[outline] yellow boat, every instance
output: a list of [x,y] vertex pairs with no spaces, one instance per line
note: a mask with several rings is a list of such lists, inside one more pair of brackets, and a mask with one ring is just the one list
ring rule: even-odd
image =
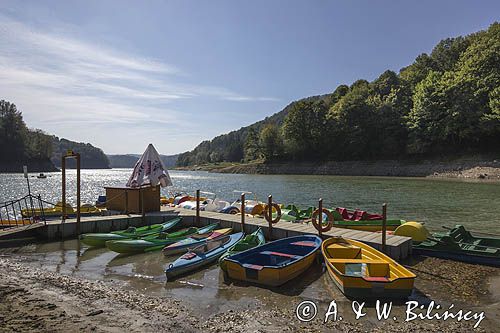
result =
[[322,243],[321,249],[329,275],[343,294],[349,298],[363,299],[378,298],[406,298],[411,294],[413,287],[416,275],[389,257],[364,243],[340,237],[333,237],[326,240]]
[[[43,210],[43,214],[45,217],[62,216],[62,210],[63,206],[62,202],[58,202],[53,208],[47,208]],[[91,215],[100,214],[101,211],[102,210],[90,204],[83,204],[80,209],[80,213],[83,215]],[[22,209],[21,213],[23,217],[40,216],[42,215],[41,209]],[[66,215],[76,215],[76,210],[68,203],[66,203]]]
[[0,227],[9,227],[14,226],[29,225],[33,223],[36,223],[29,219],[24,219],[19,218],[18,220],[11,220],[13,219],[8,220],[0,219]]

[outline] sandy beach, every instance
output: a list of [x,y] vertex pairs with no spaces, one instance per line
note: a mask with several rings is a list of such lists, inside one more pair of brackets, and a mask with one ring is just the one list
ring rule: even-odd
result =
[[[295,315],[295,306],[305,299],[297,296],[289,296],[289,302],[280,306],[261,305],[250,308],[237,308],[225,310],[207,317],[202,317],[183,300],[153,296],[128,288],[121,282],[109,280],[103,281],[87,279],[34,268],[21,257],[7,255],[0,257],[0,332],[26,332],[30,331],[53,332],[81,331],[86,332],[162,332],[224,332],[228,331],[241,332],[316,332],[320,331],[363,332],[367,331],[382,332],[438,331],[447,332],[470,332],[474,321],[414,320],[410,322],[386,320],[379,323],[375,318],[364,318],[358,320],[347,315],[345,320],[323,322],[324,317],[320,316],[309,322],[300,322]],[[415,287],[420,295],[438,300],[443,303],[452,302],[459,308],[485,311],[486,317],[475,331],[482,332],[494,332],[499,323],[500,299],[498,293],[499,269],[429,258],[414,263],[409,266],[418,276]],[[368,306],[367,312],[374,317],[373,309]],[[327,307],[326,303],[318,302],[319,308]],[[403,311],[403,306],[397,306],[396,313]]]

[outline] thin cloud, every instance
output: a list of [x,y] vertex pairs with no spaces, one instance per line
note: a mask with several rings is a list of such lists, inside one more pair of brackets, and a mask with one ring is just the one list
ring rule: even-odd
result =
[[[85,139],[92,141],[91,126],[104,126],[111,123],[117,133],[119,127],[126,127],[133,124],[154,124],[175,126],[175,130],[189,132],[189,125],[186,121],[186,112],[177,111],[183,100],[202,98],[211,98],[234,102],[277,101],[277,98],[245,96],[223,87],[189,84],[180,81],[190,76],[174,65],[118,51],[105,46],[94,44],[59,34],[43,31],[33,31],[29,26],[0,14],[0,83],[1,99],[7,99],[17,104],[22,111],[29,125],[39,126],[53,133],[66,133],[72,127],[73,138],[79,140]],[[174,101],[178,102],[174,109],[170,104]],[[90,126],[88,131],[78,125]]]

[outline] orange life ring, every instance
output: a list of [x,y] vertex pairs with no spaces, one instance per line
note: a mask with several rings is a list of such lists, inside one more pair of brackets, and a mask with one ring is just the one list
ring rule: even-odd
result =
[[273,203],[270,205],[276,209],[277,217],[274,219],[272,219],[272,213],[270,217],[269,214],[269,209],[268,204],[265,205],[264,210],[264,216],[267,221],[272,223],[273,224],[277,223],[281,218],[282,215],[280,206],[278,204],[274,203]]
[[322,213],[326,213],[328,220],[328,224],[326,225],[322,225],[320,226],[317,220],[317,216],[319,215],[320,211],[321,210],[317,209],[312,213],[312,222],[314,226],[317,230],[323,232],[321,233],[331,230],[331,229],[333,225],[334,217],[332,213],[328,210],[326,208],[322,208]]

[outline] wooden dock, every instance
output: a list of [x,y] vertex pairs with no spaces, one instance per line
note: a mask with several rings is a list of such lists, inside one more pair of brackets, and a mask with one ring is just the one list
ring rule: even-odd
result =
[[[363,231],[341,228],[332,228],[331,230],[323,234],[324,238],[331,236],[339,236],[363,242],[379,250],[382,250],[382,233]],[[311,223],[295,223],[284,221],[280,221],[272,226],[272,238],[275,239],[301,235],[304,234],[319,234]],[[412,247],[412,238],[387,234],[386,237],[386,252],[393,259],[398,260],[406,258],[411,255]],[[200,223],[203,225],[218,222],[224,227],[231,227],[236,231],[241,231],[241,216],[212,212],[200,211]],[[258,227],[262,228],[267,238],[269,239],[269,224],[265,219],[245,216],[245,231],[248,233],[255,231]],[[160,215],[167,214],[183,216],[190,219],[190,224],[195,226],[196,215],[196,211],[179,208],[163,207]]]
[[[179,208],[163,207],[161,212],[147,213],[144,219],[138,214],[127,214],[103,216],[89,216],[81,217],[80,233],[87,233],[106,232],[125,229],[131,226],[140,226],[163,222],[174,216],[183,216],[183,226],[196,226],[196,211]],[[76,218],[67,219],[63,224],[60,219],[23,227],[0,230],[0,240],[28,237],[34,237],[45,240],[58,240],[78,237]],[[295,223],[283,221],[273,224],[271,238],[269,231],[269,224],[265,219],[245,216],[245,232],[250,233],[261,227],[268,239],[276,239],[307,234],[319,234],[311,223]],[[340,236],[360,241],[380,250],[382,246],[382,234],[371,232],[339,228],[332,228],[329,232],[323,233],[323,237],[334,236]],[[407,258],[411,254],[412,248],[411,238],[392,235],[387,235],[386,244],[386,253],[395,260]],[[200,211],[200,226],[218,222],[223,227],[230,227],[237,231],[241,231],[241,216],[212,212]]]

